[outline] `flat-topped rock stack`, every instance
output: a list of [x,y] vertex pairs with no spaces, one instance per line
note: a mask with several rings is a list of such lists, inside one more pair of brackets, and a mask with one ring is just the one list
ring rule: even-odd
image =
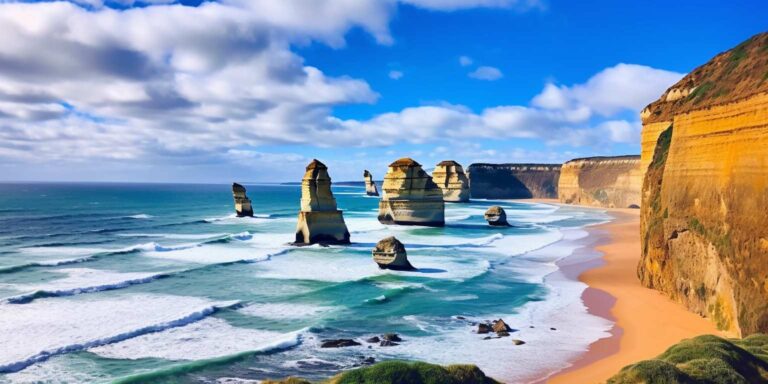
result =
[[233,183],[232,188],[236,213],[237,217],[252,217],[253,213],[251,201],[247,196],[245,187],[237,183]]
[[432,174],[433,182],[442,190],[444,201],[449,202],[468,202],[470,198],[469,180],[460,164],[452,160],[446,160],[437,164]]
[[364,173],[364,177],[366,193],[369,196],[379,196],[379,193],[376,185],[374,181],[371,173],[367,170],[365,170]]
[[306,167],[306,172],[302,180],[302,187],[301,208],[298,219],[295,244],[299,245],[310,244],[350,244],[350,235],[343,218],[342,212],[337,209],[336,201],[331,191],[331,179],[324,164],[315,159]]
[[492,226],[510,226],[507,220],[506,212],[502,207],[498,206],[492,206],[485,212],[484,217],[487,222]]
[[408,260],[406,250],[403,244],[393,236],[391,236],[384,239],[380,240],[372,251],[373,260],[377,263],[379,267],[383,269],[402,270],[415,270]]
[[388,224],[438,226],[444,226],[445,222],[444,215],[444,209],[443,192],[433,181],[429,174],[424,171],[419,163],[409,158],[402,158],[389,165],[388,171],[384,178],[383,187],[384,195],[380,202],[378,219],[381,223]]

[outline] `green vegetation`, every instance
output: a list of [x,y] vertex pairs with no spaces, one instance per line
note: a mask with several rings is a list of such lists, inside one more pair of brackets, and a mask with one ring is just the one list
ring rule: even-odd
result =
[[714,84],[708,81],[697,87],[688,95],[688,99],[691,100],[695,103],[697,103],[703,100],[705,95],[713,88]]
[[707,235],[706,234],[706,230],[702,223],[701,223],[697,218],[693,217],[689,219],[688,225],[690,229],[703,236]]
[[[388,361],[375,364],[371,366],[348,371],[340,374],[324,382],[328,384],[499,384],[495,380],[488,377],[475,365],[450,365],[446,367],[420,362]],[[312,384],[302,379],[290,377],[281,381],[264,381],[265,384]]]
[[654,152],[653,160],[649,166],[649,168],[658,168],[664,165],[666,162],[671,142],[673,128],[671,125],[667,129],[662,132],[659,136]]
[[673,346],[655,359],[643,361],[626,367],[608,381],[609,384],[635,384],[646,383],[685,384],[739,384],[764,383],[768,382],[768,335],[756,334],[741,340],[726,339],[711,335],[705,335],[683,341]]

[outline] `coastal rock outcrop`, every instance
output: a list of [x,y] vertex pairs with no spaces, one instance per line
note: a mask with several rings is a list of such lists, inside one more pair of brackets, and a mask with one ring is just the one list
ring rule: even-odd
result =
[[613,208],[639,208],[641,201],[640,194],[642,183],[641,156],[628,156],[604,157],[596,157],[576,159],[566,162],[561,169],[558,190],[559,199],[562,203]]
[[498,164],[476,163],[470,165],[467,170],[470,183],[470,193],[472,198],[499,199],[544,198],[557,198],[557,190],[561,164]]
[[342,212],[337,209],[336,201],[331,191],[331,182],[326,165],[315,159],[306,167],[306,172],[302,180],[301,191],[302,191],[301,204],[296,231],[295,244],[300,245],[320,243],[325,244],[350,244],[350,235],[345,223]]
[[768,33],[762,33],[717,56],[691,72],[643,110],[643,151],[647,165],[642,193],[641,224],[642,257],[638,267],[638,276],[644,285],[661,291],[695,312],[711,318],[719,328],[743,335],[768,330],[768,201],[768,74]]
[[372,175],[368,170],[364,170],[364,177],[366,193],[369,196],[379,196],[379,193],[376,185],[373,179]]
[[232,188],[233,195],[234,199],[235,209],[237,217],[252,217],[253,213],[251,201],[247,196],[245,187],[237,183],[233,183]]
[[388,171],[384,178],[383,186],[384,196],[380,201],[378,219],[381,223],[388,224],[438,226],[445,226],[443,192],[433,181],[431,176],[424,171],[419,163],[409,158],[402,158],[389,165]]
[[443,192],[444,201],[449,202],[468,202],[470,198],[469,180],[460,164],[451,160],[446,160],[437,164],[432,174],[433,180]]
[[492,206],[485,212],[484,217],[487,222],[492,226],[510,226],[507,220],[506,212],[502,207],[498,206]]
[[393,236],[391,236],[379,241],[374,248],[372,252],[373,259],[381,269],[404,270],[415,270],[408,260],[406,250],[403,244]]

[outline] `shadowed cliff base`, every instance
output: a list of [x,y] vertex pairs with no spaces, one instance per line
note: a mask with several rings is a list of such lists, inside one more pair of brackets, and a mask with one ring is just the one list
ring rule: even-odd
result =
[[467,168],[470,184],[470,194],[472,198],[499,199],[547,198],[557,198],[557,189],[561,165],[557,164],[502,164],[474,163]]

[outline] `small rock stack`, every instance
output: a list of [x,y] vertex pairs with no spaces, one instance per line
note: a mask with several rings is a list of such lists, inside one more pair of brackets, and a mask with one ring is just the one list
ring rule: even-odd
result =
[[374,181],[371,173],[367,170],[364,171],[364,175],[366,194],[369,196],[379,196],[379,193],[376,185]]
[[295,244],[300,245],[317,244],[350,244],[350,235],[345,223],[342,212],[337,209],[336,201],[331,191],[331,180],[328,174],[326,165],[315,159],[306,167],[306,172],[302,181],[302,188],[301,209],[299,213]]
[[486,221],[488,221],[489,225],[494,226],[510,226],[507,220],[505,211],[502,207],[498,206],[492,206],[485,212],[484,217]]
[[372,252],[373,259],[382,269],[403,270],[416,270],[410,263],[407,258],[407,253],[403,244],[393,236],[391,236],[379,241]]
[[251,201],[247,196],[245,187],[237,183],[233,183],[232,188],[235,205],[235,208],[237,217],[253,217],[253,211]]

